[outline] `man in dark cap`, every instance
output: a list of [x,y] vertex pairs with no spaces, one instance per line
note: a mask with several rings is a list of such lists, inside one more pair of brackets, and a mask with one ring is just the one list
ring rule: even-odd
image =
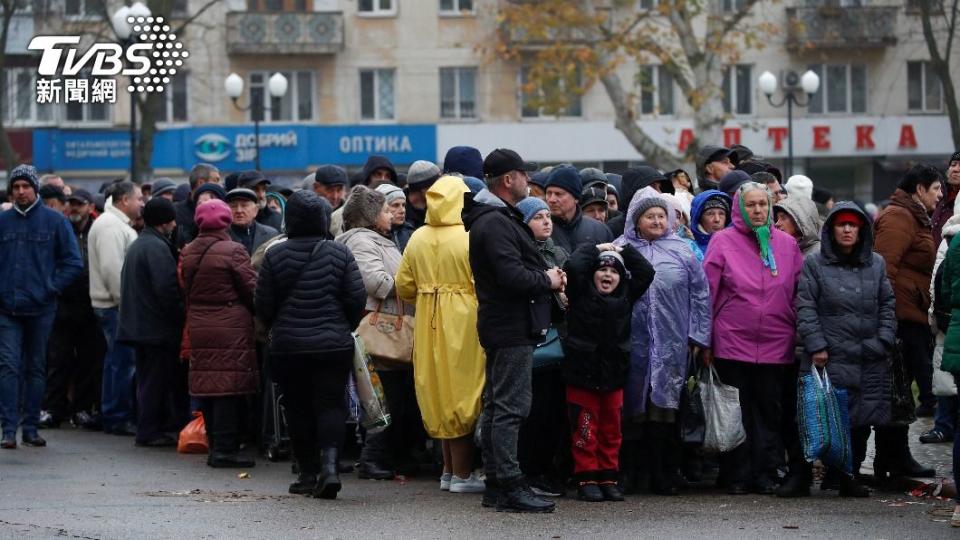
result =
[[177,216],[177,235],[175,244],[178,250],[191,241],[197,236],[198,232],[194,219],[197,198],[196,191],[199,187],[205,184],[221,184],[220,171],[213,165],[205,163],[199,163],[192,168],[189,175],[190,196],[175,205]]
[[722,192],[733,198],[735,194],[743,184],[752,181],[750,175],[741,170],[731,170],[725,174],[721,179],[718,188]]
[[578,204],[582,193],[582,185],[580,173],[574,167],[567,165],[560,165],[551,170],[546,183],[546,202],[550,208],[554,229],[551,237],[557,245],[571,253],[579,246],[585,244],[597,245],[611,242],[613,238],[611,232],[604,224],[583,215]]
[[67,197],[62,189],[54,185],[49,184],[41,186],[39,193],[40,197],[46,206],[58,212],[63,213],[66,208]]
[[720,179],[728,172],[735,168],[730,158],[731,154],[731,150],[723,147],[712,145],[704,145],[698,152],[696,161],[699,186],[700,192],[710,189],[718,189]]
[[255,221],[279,231],[282,227],[282,216],[268,207],[266,199],[267,187],[272,183],[258,171],[251,170],[242,172],[238,179],[238,187],[253,191],[258,199],[254,202],[258,209]]
[[482,506],[496,506],[498,510],[522,512],[553,512],[554,503],[534,495],[524,479],[517,458],[517,442],[521,424],[530,413],[532,359],[533,347],[543,339],[550,324],[552,292],[562,290],[565,277],[559,268],[547,269],[517,204],[528,196],[528,174],[537,168],[535,164],[526,162],[513,150],[496,149],[486,157],[483,167],[488,188],[475,196],[465,195],[463,220],[470,237],[470,258],[479,304],[477,330],[487,358],[481,433],[486,482]]
[[174,194],[178,185],[168,178],[159,178],[154,181],[152,187],[151,198],[165,198],[173,203]]
[[303,186],[313,191],[319,196],[326,200],[335,211],[343,205],[346,188],[349,183],[346,171],[341,167],[334,165],[320,165],[312,176],[312,180],[309,186]]
[[229,234],[233,240],[243,245],[250,256],[263,244],[280,233],[277,229],[263,224],[256,221],[258,207],[257,203],[258,199],[257,194],[247,188],[236,188],[227,194],[226,201],[231,209],[233,220],[229,230]]
[[67,217],[71,224],[83,263],[83,270],[80,276],[64,289],[58,300],[57,310],[48,346],[47,365],[47,381],[44,399],[44,410],[41,416],[41,427],[59,427],[62,421],[69,419],[77,427],[98,431],[101,427],[99,415],[103,358],[106,352],[106,343],[92,307],[89,288],[88,236],[94,220],[92,213],[94,205],[92,196],[87,190],[77,189],[67,200]]
[[438,166],[430,161],[419,160],[410,165],[407,175],[407,189],[406,222],[412,226],[414,230],[424,225],[426,217],[427,204],[426,197],[426,191],[440,178],[441,172]]
[[583,215],[593,219],[601,223],[606,223],[608,214],[608,208],[606,184],[596,184],[584,190],[579,202],[580,208]]
[[189,419],[189,403],[185,364],[178,359],[184,321],[184,308],[177,277],[177,263],[172,237],[176,226],[174,205],[169,201],[159,197],[147,202],[143,212],[145,227],[142,233],[128,248],[121,274],[121,303],[117,341],[135,348],[136,365],[137,425],[135,442],[137,446],[156,447],[176,446],[176,436]]
[[46,442],[37,432],[46,378],[47,343],[55,316],[57,296],[82,273],[83,264],[73,232],[65,215],[45,207],[39,200],[39,177],[35,168],[29,165],[18,165],[9,175],[8,193],[12,198],[13,208],[0,213],[0,235],[5,241],[5,249],[0,261],[0,275],[5,276],[0,291],[0,429],[2,433],[0,448],[13,449],[17,447],[16,434],[18,427],[22,428],[22,442],[29,446],[45,446]]

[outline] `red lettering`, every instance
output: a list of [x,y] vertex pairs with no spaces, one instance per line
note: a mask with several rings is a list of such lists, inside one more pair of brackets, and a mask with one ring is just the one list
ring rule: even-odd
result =
[[783,142],[787,137],[788,133],[788,129],[785,127],[768,127],[768,138],[772,138],[774,142],[774,151],[782,151],[783,147]]
[[901,131],[898,147],[901,149],[914,149],[918,147],[915,133],[912,124],[902,124]]
[[813,126],[813,133],[814,137],[813,148],[816,150],[829,150],[831,144],[829,139],[830,131],[830,126]]
[[724,128],[723,132],[724,138],[724,146],[729,148],[731,146],[735,144],[741,144],[741,129],[738,127],[733,127],[731,128]]
[[858,125],[856,128],[856,147],[858,150],[867,149],[874,149],[875,145],[872,136],[874,126],[866,125]]
[[682,154],[685,153],[694,140],[694,134],[692,129],[686,128],[681,131],[680,137],[678,145],[678,152]]

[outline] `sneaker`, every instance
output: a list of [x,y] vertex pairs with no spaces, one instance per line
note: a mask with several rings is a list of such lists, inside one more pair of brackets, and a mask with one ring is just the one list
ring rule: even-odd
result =
[[953,441],[953,437],[949,437],[942,432],[936,429],[931,429],[931,430],[920,435],[919,440],[922,443],[927,444],[951,442]]
[[50,428],[53,429],[59,428],[61,424],[61,419],[50,412],[45,410],[41,410],[39,418],[38,427],[44,429]]
[[452,493],[483,493],[485,490],[485,482],[474,474],[471,474],[468,478],[464,479],[453,474],[450,481],[449,490]]
[[440,487],[441,491],[450,491],[452,477],[452,473],[443,473],[440,479]]

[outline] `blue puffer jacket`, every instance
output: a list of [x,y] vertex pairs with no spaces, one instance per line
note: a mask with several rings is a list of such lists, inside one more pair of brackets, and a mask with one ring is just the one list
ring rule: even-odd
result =
[[0,312],[16,316],[32,316],[56,309],[56,298],[80,276],[84,268],[75,235],[69,222],[64,215],[48,208],[39,199],[24,212],[15,207],[0,214],[0,304]]
[[[704,211],[704,205],[709,199],[720,198],[726,202],[727,208],[732,208],[732,200],[730,196],[718,190],[713,189],[702,192],[695,197],[691,204],[690,228],[693,233],[696,242],[704,256],[706,255],[708,248],[709,241],[713,235],[702,231],[700,227],[700,220]],[[732,222],[732,217],[728,211],[727,215],[726,226],[729,227]]]

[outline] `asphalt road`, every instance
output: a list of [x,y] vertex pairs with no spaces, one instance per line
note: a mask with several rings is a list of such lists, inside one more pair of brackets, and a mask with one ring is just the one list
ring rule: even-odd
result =
[[[621,503],[590,504],[562,498],[554,515],[519,515],[499,513],[480,507],[480,496],[442,493],[433,477],[387,482],[357,480],[354,474],[344,475],[345,487],[337,501],[328,501],[288,495],[285,490],[292,479],[289,463],[270,463],[261,459],[244,480],[235,471],[206,468],[203,456],[177,454],[171,450],[135,449],[131,439],[66,429],[44,431],[49,447],[0,451],[0,538],[230,538],[284,539],[291,538],[585,538],[698,538],[944,538],[960,534],[948,526],[951,502],[912,498],[903,493],[875,493],[871,499],[842,499],[816,489],[812,498],[789,500],[758,496],[731,497],[712,490],[696,490],[678,498],[638,496]],[[923,449],[947,455],[950,445],[936,445]]]

